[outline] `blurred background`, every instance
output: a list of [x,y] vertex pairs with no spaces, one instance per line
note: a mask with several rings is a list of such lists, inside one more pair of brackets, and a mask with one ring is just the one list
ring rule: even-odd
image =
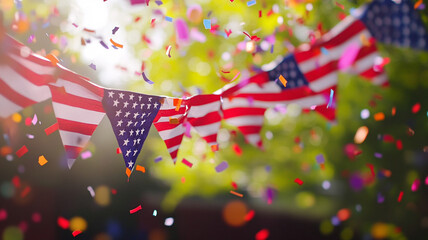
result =
[[[103,120],[72,169],[68,170],[61,141],[57,132],[47,136],[43,130],[56,122],[50,101],[34,105],[6,119],[1,119],[0,160],[0,235],[4,240],[39,239],[92,239],[96,240],[141,239],[159,240],[176,239],[428,239],[428,69],[428,53],[379,44],[380,55],[391,60],[385,68],[390,81],[390,87],[378,87],[358,77],[339,72],[339,83],[335,95],[337,120],[331,123],[317,113],[304,111],[297,105],[289,104],[285,111],[267,110],[262,134],[265,149],[261,150],[245,143],[243,136],[234,128],[224,123],[218,135],[220,151],[213,153],[205,142],[194,132],[183,140],[178,157],[187,159],[194,164],[192,169],[182,164],[174,165],[159,134],[152,128],[136,163],[147,168],[145,173],[134,171],[128,182],[121,154],[116,153],[117,143],[108,119]],[[243,0],[171,0],[157,1],[135,0],[0,0],[6,32],[43,56],[50,54],[57,56],[63,66],[91,79],[102,86],[145,93],[178,97],[202,93],[211,93],[224,86],[240,72],[236,82],[248,78],[274,61],[282,58],[300,44],[309,42],[309,35],[321,36],[365,1],[341,1],[343,9],[333,1],[280,0],[276,1],[258,0],[254,6]],[[99,41],[109,44],[110,39],[123,45],[123,49],[105,48]],[[30,151],[19,159],[14,153],[25,144]],[[226,160],[230,167],[218,174],[214,167]],[[366,139],[356,136],[357,129],[369,131]],[[242,32],[258,36],[261,41],[250,41]],[[211,19],[211,31],[204,28],[203,19]],[[424,7],[419,12],[426,24],[428,13]],[[154,84],[147,84],[141,76],[142,70]],[[42,154],[48,162],[42,166],[38,162]],[[143,209],[133,214],[128,212],[140,205]],[[75,229],[83,232],[75,237],[71,234]],[[230,194],[231,190],[241,193],[243,197]],[[304,183],[300,186],[293,181],[300,178]],[[381,113],[385,116],[382,121],[375,115]],[[171,45],[171,58],[165,53]],[[324,165],[316,162],[324,158]],[[38,121],[31,123],[36,115]]]

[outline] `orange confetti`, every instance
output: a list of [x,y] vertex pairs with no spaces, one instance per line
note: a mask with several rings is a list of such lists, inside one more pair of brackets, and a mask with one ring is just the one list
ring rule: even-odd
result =
[[138,165],[137,164],[136,169],[137,171],[141,171],[141,172],[145,173],[146,169],[145,171],[145,167]]
[[180,107],[181,107],[182,99],[181,98],[179,99],[174,99],[173,102],[174,106],[176,106],[176,109],[174,110],[179,111]]
[[391,112],[392,116],[395,116],[396,112],[396,107],[393,107]]
[[175,118],[171,118],[170,116],[169,121],[169,123],[172,124],[179,124],[179,119]]
[[219,150],[218,144],[214,144],[216,145],[211,145],[211,148],[212,152],[215,152]]
[[128,177],[129,178],[132,172],[129,168],[126,168],[126,174]]
[[423,2],[424,1],[421,0],[417,1],[414,5],[414,9],[417,9]]
[[52,54],[49,54],[45,57],[51,62],[53,66],[56,66],[59,61],[57,57]]
[[111,39],[110,38],[110,42],[115,46],[119,48],[123,48],[123,45],[117,43]]
[[359,128],[356,133],[354,137],[354,141],[356,144],[360,144],[364,142],[369,132],[369,131],[368,127],[364,126],[363,126]]
[[42,154],[41,156],[39,156],[38,162],[40,166],[41,166],[45,165],[48,161],[46,159]]
[[5,156],[12,153],[12,148],[8,146],[4,146],[0,148],[0,154],[1,156]]
[[287,81],[281,74],[279,77],[279,79],[284,86],[285,87],[286,87]]
[[381,121],[385,119],[385,117],[384,113],[380,112],[378,114],[377,112],[374,116],[374,119],[377,121]]
[[242,198],[243,196],[244,195],[231,190],[230,193]]
[[351,214],[351,211],[349,209],[345,208],[344,209],[340,209],[337,214],[338,219],[341,221],[345,221],[350,218]]

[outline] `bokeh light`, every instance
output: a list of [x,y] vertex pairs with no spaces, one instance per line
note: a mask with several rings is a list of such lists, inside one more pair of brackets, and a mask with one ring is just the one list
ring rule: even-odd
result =
[[223,219],[229,226],[238,227],[244,225],[246,221],[245,222],[245,217],[248,211],[247,207],[245,203],[239,200],[233,200],[235,201],[231,201],[228,203],[226,205],[223,209]]
[[71,218],[69,224],[70,224],[69,227],[71,231],[75,231],[78,230],[83,232],[84,231],[87,229],[87,221],[83,218],[79,216],[74,216],[76,217]]
[[98,186],[95,190],[95,195],[94,199],[96,203],[100,206],[104,207],[109,205],[111,200],[111,195],[110,188],[104,185],[100,186]]

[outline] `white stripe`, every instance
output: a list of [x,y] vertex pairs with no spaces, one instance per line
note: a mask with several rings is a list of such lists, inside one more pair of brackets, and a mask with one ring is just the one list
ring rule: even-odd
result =
[[188,115],[186,115],[190,118],[199,118],[204,116],[208,114],[209,113],[217,111],[220,109],[220,101],[216,101],[214,102],[202,105],[196,106],[192,106],[188,112]]
[[165,140],[171,139],[184,133],[185,131],[185,129],[182,124],[180,124],[175,127],[176,128],[171,129],[158,131],[162,139]]
[[63,145],[73,146],[78,147],[84,147],[88,142],[91,136],[79,133],[72,132],[61,130],[59,130],[59,134],[60,134]]
[[383,74],[376,77],[372,78],[371,82],[375,85],[381,85],[387,82],[388,80],[387,76],[384,72]]
[[372,68],[373,68],[375,58],[379,56],[378,52],[376,51],[371,54],[370,54],[363,58],[358,60],[355,62],[353,70],[354,70],[359,74],[368,70]]
[[320,78],[319,78],[315,81],[309,83],[309,87],[314,91],[316,92],[320,92],[333,86],[337,85],[338,81],[338,72],[336,71],[334,71],[330,73]]
[[[9,54],[10,57],[26,68],[37,74],[42,75],[53,75],[55,68],[52,66],[44,66],[36,63],[20,56],[18,56],[14,54]],[[33,54],[33,56],[40,59],[45,61],[50,64],[50,61]]]
[[8,66],[0,65],[0,78],[2,78],[7,85],[15,91],[24,96],[36,102],[40,102],[45,100],[51,97],[50,91],[48,86],[38,86],[29,81],[14,70]]
[[168,148],[168,152],[171,153],[178,149],[179,149],[180,145],[181,144]]
[[302,97],[297,99],[284,101],[262,101],[254,100],[252,105],[251,106],[246,98],[238,98],[240,97],[235,98],[234,97],[232,101],[225,99],[225,100],[223,104],[223,109],[244,108],[246,107],[251,108],[266,108],[273,107],[278,104],[288,104],[292,103],[299,104],[301,107],[306,108],[311,107],[309,106],[324,104],[326,103],[326,99],[324,98],[323,94],[319,93],[321,94],[304,97]]
[[368,38],[372,37],[371,36],[368,30],[364,28],[364,30],[358,33],[355,33],[355,36],[349,39],[343,43],[330,49],[328,49],[328,54],[326,55],[322,53],[318,55],[301,62],[299,62],[299,67],[301,71],[301,72],[305,74],[318,68],[323,66],[332,61],[337,60],[343,55],[341,54],[347,54],[343,51],[352,43],[357,43],[361,48],[362,44],[360,38],[361,34],[363,34]]
[[16,112],[18,112],[23,109],[23,108],[6,98],[2,95],[0,95],[0,117],[6,118],[7,117]]
[[94,100],[98,101],[102,101],[102,97],[99,96],[95,94],[91,91],[84,87],[78,84],[62,79],[58,79],[56,83],[50,83],[51,85],[59,87],[64,87],[65,91],[69,94],[77,96]]
[[219,128],[220,128],[221,122],[216,122],[214,123],[205,125],[195,126],[192,125],[196,130],[201,137],[205,137],[211,135],[212,135],[218,132]]
[[279,93],[283,90],[273,81],[269,81],[260,85],[255,83],[251,83],[242,88],[237,91],[234,95],[241,93]]
[[105,113],[94,111],[67,105],[55,102],[52,103],[56,117],[59,118],[82,123],[98,125],[105,115]]
[[260,116],[261,115],[252,115],[248,116],[240,116],[226,119],[226,122],[234,126],[262,126],[264,121],[264,115]]

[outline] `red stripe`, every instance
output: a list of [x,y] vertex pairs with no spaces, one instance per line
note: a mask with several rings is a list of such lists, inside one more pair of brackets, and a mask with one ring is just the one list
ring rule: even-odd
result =
[[209,94],[207,95],[199,95],[193,96],[189,99],[189,103],[190,107],[195,106],[199,106],[207,104],[214,102],[220,101],[220,95]]
[[160,109],[155,117],[153,122],[157,122],[162,117],[167,117],[176,115],[180,114],[182,115],[186,112],[186,108],[185,106],[181,106],[178,112],[174,109],[168,109],[164,110]]
[[66,153],[67,159],[76,159],[79,155],[83,148],[74,146],[64,145],[64,146]]
[[261,130],[262,126],[238,126],[239,130],[245,135],[252,134],[259,134]]
[[383,72],[377,72],[373,70],[373,67],[370,67],[372,68],[366,70],[366,71],[361,72],[360,75],[361,76],[369,80],[372,80],[373,78],[383,74]]
[[45,85],[49,82],[54,82],[54,77],[51,75],[42,74],[38,74],[34,72],[30,69],[21,64],[13,59],[9,57],[8,58],[9,62],[8,66],[12,68],[17,73],[28,81],[34,84],[34,85],[41,86]]
[[178,124],[172,124],[168,122],[160,122],[154,123],[155,126],[158,131],[162,131],[169,130],[173,129],[179,126],[183,123],[183,118],[180,118]]
[[335,109],[330,107],[331,108],[327,108],[327,104],[323,105],[316,106],[315,111],[316,111],[330,121],[335,120]]
[[22,95],[14,90],[8,86],[4,80],[0,78],[0,94],[14,103],[24,108],[28,106],[29,106],[38,103]]
[[217,133],[214,134],[206,136],[201,136],[206,142],[211,143],[216,142],[217,140]]
[[52,97],[52,101],[70,106],[76,107],[92,111],[102,112],[103,113],[105,112],[101,102],[96,100],[81,97],[66,93],[63,92],[62,87],[58,87],[50,85],[49,86],[51,91]]
[[181,134],[173,138],[167,139],[164,140],[165,143],[168,149],[170,148],[181,144],[184,134]]
[[177,157],[178,151],[179,149],[176,150],[170,153],[170,156],[173,157],[171,158],[175,160]]
[[238,108],[225,109],[223,113],[224,113],[224,117],[222,118],[226,119],[243,116],[249,116],[247,115],[254,116],[263,116],[265,111],[266,111],[266,108]]
[[310,50],[304,51],[298,51],[298,49],[295,53],[295,58],[298,63],[305,61],[316,56],[320,54],[319,48],[324,47],[327,49],[331,49],[345,42],[365,29],[365,26],[361,21],[357,20],[353,22],[353,23],[340,33],[331,39],[328,40],[324,42],[317,43],[317,44],[313,46],[312,45]]
[[78,133],[91,136],[97,127],[97,125],[78,122],[60,118],[57,118],[57,119],[60,131],[61,130]]
[[216,112],[211,112],[206,115],[202,117],[191,118],[187,118],[191,125],[195,126],[199,126],[206,125],[214,123],[221,121],[221,117],[217,110]]

